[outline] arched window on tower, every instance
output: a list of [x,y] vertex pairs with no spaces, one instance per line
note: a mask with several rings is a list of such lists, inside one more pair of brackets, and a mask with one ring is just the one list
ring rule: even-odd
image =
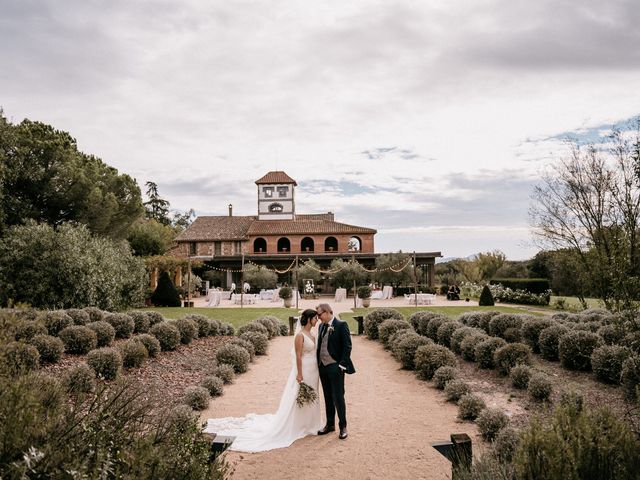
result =
[[338,251],[338,242],[336,238],[334,237],[328,237],[325,239],[324,246],[324,250],[329,252],[334,251]]
[[254,253],[266,253],[267,251],[267,243],[265,239],[263,238],[256,238],[253,245],[254,247],[253,249]]
[[310,237],[304,237],[301,242],[301,250],[303,253],[306,252],[313,252],[314,250],[314,240]]
[[360,238],[356,236],[352,236],[349,240],[348,245],[348,250],[351,252],[357,252],[361,251],[362,247],[362,242]]
[[287,237],[283,237],[278,240],[277,245],[277,251],[280,253],[290,252],[291,250],[290,245],[290,241]]

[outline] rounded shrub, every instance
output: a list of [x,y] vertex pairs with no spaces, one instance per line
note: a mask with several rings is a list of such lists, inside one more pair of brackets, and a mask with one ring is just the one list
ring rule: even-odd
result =
[[149,317],[145,311],[134,310],[127,312],[128,316],[133,319],[134,325],[134,333],[146,333],[149,331],[151,324]]
[[231,365],[236,373],[242,373],[247,372],[250,361],[250,356],[248,351],[238,345],[227,344],[220,346],[216,352],[216,359],[219,364],[226,364]]
[[393,357],[399,360],[397,353],[397,349],[399,344],[401,340],[408,336],[413,335],[417,335],[412,327],[408,329],[402,329],[395,332],[389,339],[389,343],[391,352]]
[[66,328],[59,332],[59,337],[62,341],[64,343],[65,351],[70,354],[75,354],[82,355],[87,353],[97,347],[97,335],[95,331],[86,326],[79,326],[75,325]]
[[161,350],[161,346],[159,341],[154,335],[144,333],[136,336],[132,338],[132,340],[140,343],[144,346],[147,352],[149,357],[154,358],[158,355]]
[[219,320],[213,319],[208,319],[208,323],[209,335],[212,336],[217,336],[221,335],[222,325],[222,324]]
[[277,318],[273,316],[268,315],[260,318],[255,321],[264,326],[268,331],[268,335],[269,339],[279,336],[280,332],[280,322]]
[[82,364],[77,365],[68,370],[64,376],[63,383],[65,390],[70,394],[85,394],[93,392],[95,388],[95,372],[86,364],[82,363]]
[[474,354],[476,361],[481,368],[492,369],[495,367],[494,358],[494,354],[496,350],[506,345],[507,343],[504,339],[497,337],[488,337],[476,345]]
[[209,393],[213,397],[221,396],[223,393],[223,385],[224,383],[222,379],[216,376],[207,376],[202,380],[201,386],[205,388]]
[[227,336],[231,336],[235,335],[235,329],[234,327],[231,323],[225,322],[221,324],[220,333],[220,335]]
[[401,313],[394,309],[384,308],[379,308],[366,315],[364,321],[364,334],[373,340],[377,340],[379,335],[378,330],[379,325],[385,320],[392,319],[403,320],[404,318]]
[[202,338],[212,335],[211,330],[211,323],[209,318],[203,315],[197,314],[188,314],[183,318],[195,322],[198,328],[197,337]]
[[497,349],[494,353],[494,363],[498,372],[504,375],[508,375],[510,371],[515,365],[520,364],[531,365],[531,350],[527,345],[520,343],[511,343]]
[[[490,335],[502,338],[508,341],[513,334],[512,332],[516,330],[519,332],[522,326],[522,317],[517,314],[500,313],[492,318],[489,323],[489,331]],[[506,331],[510,330],[510,332]]]
[[254,331],[248,331],[241,334],[239,338],[248,341],[253,344],[254,350],[256,355],[266,355],[268,350],[269,340],[267,336],[261,333]]
[[471,312],[466,312],[462,314],[458,317],[458,321],[462,323],[466,326],[480,328],[489,334],[489,323],[491,319],[495,316],[500,314],[500,312],[494,311],[473,311]]
[[199,386],[191,386],[186,388],[184,393],[183,402],[194,410],[199,411],[203,410],[207,408],[209,404],[210,395],[208,390],[206,388]]
[[464,359],[468,361],[475,361],[475,350],[477,346],[485,340],[489,338],[485,333],[477,333],[475,334],[467,335],[460,344],[460,348],[461,354]]
[[429,322],[432,318],[438,318],[442,317],[442,314],[431,311],[423,310],[413,313],[409,318],[409,322],[417,333],[424,336],[427,336],[427,330]]
[[451,321],[442,323],[438,328],[436,336],[437,336],[437,343],[449,348],[451,344],[451,337],[454,331],[464,326],[462,323],[455,321]]
[[63,310],[56,310],[52,311],[48,311],[44,312],[42,316],[42,320],[44,325],[47,329],[49,335],[57,336],[60,331],[67,327],[73,325],[73,319]]
[[140,342],[134,339],[130,339],[118,345],[118,349],[122,358],[123,366],[126,368],[135,368],[140,367],[148,356],[148,352],[145,346]]
[[508,416],[499,408],[486,408],[477,416],[476,423],[483,438],[488,441],[493,441],[502,429],[508,426],[509,422]]
[[544,329],[540,332],[539,339],[539,345],[540,355],[545,359],[551,361],[557,361],[559,358],[558,346],[561,337],[569,331],[567,327],[560,325],[555,325]]
[[629,348],[633,352],[640,355],[640,331],[635,331],[637,332],[632,332],[628,334],[621,340],[620,344]]
[[514,366],[511,370],[509,374],[510,379],[513,387],[519,389],[527,389],[532,373],[531,369],[528,365],[519,364]]
[[470,393],[464,395],[459,399],[458,404],[459,411],[458,412],[458,418],[464,420],[475,420],[482,410],[486,408],[486,405],[483,399],[476,395]]
[[448,382],[457,378],[458,373],[456,368],[452,366],[443,366],[436,370],[433,376],[433,381],[436,388],[443,390]]
[[446,383],[444,391],[447,401],[458,402],[463,396],[471,393],[471,389],[467,383],[461,379],[453,379]]
[[115,338],[115,330],[110,324],[105,321],[98,321],[87,324],[87,328],[88,328],[95,332],[97,341],[97,347],[105,347],[111,345]]
[[620,343],[625,335],[625,330],[620,325],[614,324],[606,325],[599,328],[596,333],[601,337],[606,345],[615,345]]
[[594,350],[602,344],[602,339],[595,333],[584,331],[571,331],[560,337],[558,348],[560,361],[563,367],[574,370],[589,370],[591,367],[591,356]]
[[429,320],[426,329],[426,336],[435,342],[438,338],[437,334],[438,330],[443,324],[448,323],[456,323],[455,321],[441,314],[433,317]]
[[180,334],[180,342],[183,344],[190,344],[194,339],[198,338],[198,324],[194,321],[190,319],[185,318],[181,318],[172,322],[175,327],[179,330]]
[[456,357],[450,350],[443,346],[434,344],[423,345],[417,348],[414,359],[415,369],[419,378],[426,380],[430,380],[437,369],[443,366],[456,366]]
[[121,339],[129,338],[132,334],[134,330],[135,326],[134,320],[128,315],[123,313],[111,313],[105,316],[105,320],[115,329],[116,338],[123,338]]
[[21,320],[17,325],[15,329],[14,337],[16,341],[21,341],[19,340],[27,341],[31,340],[34,336],[39,335],[48,335],[48,331],[46,327],[41,323],[37,321],[29,320]]
[[529,396],[533,399],[537,401],[547,401],[550,397],[553,391],[553,387],[552,383],[550,379],[546,374],[540,373],[536,373],[531,376],[527,389]]
[[89,316],[89,321],[90,323],[104,320],[104,317],[107,312],[104,311],[96,307],[86,307],[83,309]]
[[0,346],[0,373],[5,372],[12,376],[24,374],[37,369],[40,363],[38,350],[34,346],[21,342],[12,341]]
[[256,356],[255,349],[253,343],[243,338],[235,337],[230,343],[230,344],[239,346],[245,349],[249,354],[250,362],[254,362]]
[[622,380],[622,366],[624,362],[631,354],[630,350],[625,347],[613,345],[605,345],[596,348],[591,355],[591,363],[593,371],[598,379],[604,382],[615,384],[620,384]]
[[150,310],[145,312],[146,313],[150,323],[150,327],[154,327],[153,326],[166,320],[163,315],[159,312]]
[[520,435],[515,429],[508,427],[500,431],[495,438],[494,445],[494,452],[498,459],[503,463],[512,463],[515,454],[520,443]]
[[461,343],[467,336],[480,334],[485,335],[484,331],[480,329],[471,327],[462,327],[457,329],[451,334],[450,347],[454,352],[460,354],[461,352]]
[[60,338],[44,334],[39,334],[30,339],[28,343],[35,347],[39,354],[39,359],[42,364],[49,363],[55,363],[60,360],[65,348],[64,344]]
[[156,324],[150,329],[150,333],[158,339],[162,351],[168,351],[175,350],[180,343],[181,337],[180,332],[176,326],[172,323],[164,320],[163,322]]
[[72,318],[74,325],[86,326],[91,320],[89,313],[85,310],[81,309],[68,309],[64,311]]
[[268,337],[269,333],[267,328],[263,325],[254,321],[241,326],[238,328],[236,333],[239,336],[246,332],[251,331],[260,333]]
[[628,358],[623,362],[621,376],[626,398],[630,400],[636,400],[637,391],[640,386],[640,356],[635,355]]
[[224,384],[232,384],[235,376],[235,372],[233,366],[228,364],[220,364],[212,369],[211,374],[221,379]]
[[115,379],[118,375],[123,365],[122,358],[117,349],[110,347],[104,347],[90,351],[87,357],[87,363],[93,370],[97,376],[107,380]]
[[280,323],[279,326],[279,333],[281,336],[285,336],[289,335],[289,328],[286,324],[282,323]]
[[523,322],[521,330],[522,338],[527,345],[529,345],[534,353],[539,353],[539,336],[542,330],[551,326],[555,323],[549,319],[532,317],[525,320]]
[[390,339],[393,334],[400,330],[406,330],[412,328],[410,324],[404,320],[388,319],[381,323],[378,328],[379,336],[379,340],[382,342],[386,349],[390,349]]
[[432,344],[431,340],[412,331],[411,333],[404,336],[396,343],[395,356],[400,361],[402,368],[410,370],[415,369],[415,357],[417,349],[422,346]]
[[65,399],[64,392],[61,383],[58,378],[42,373],[35,373],[30,375],[30,386],[35,392],[39,402],[45,409],[54,411],[59,409]]
[[599,322],[609,318],[611,318],[611,312],[605,309],[599,308],[589,308],[577,313],[582,322]]

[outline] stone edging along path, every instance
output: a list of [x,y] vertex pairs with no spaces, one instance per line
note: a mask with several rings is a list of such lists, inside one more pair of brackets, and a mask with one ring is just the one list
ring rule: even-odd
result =
[[[349,478],[354,480],[386,478],[409,479],[451,479],[451,464],[431,447],[432,442],[449,439],[450,433],[466,433],[470,435],[476,451],[481,442],[475,423],[457,421],[457,405],[446,402],[443,393],[430,383],[418,380],[413,371],[404,371],[379,342],[372,341],[363,336],[354,336],[352,357],[358,373],[346,377],[346,395],[349,438],[341,442],[334,433],[322,437],[310,436],[297,441],[288,448],[252,454],[233,452],[224,453],[235,469],[234,478],[251,479]],[[276,337],[270,342],[268,355],[256,359],[248,372],[237,377],[234,384],[226,386],[224,395],[211,400],[209,408],[201,413],[201,419],[275,412],[291,367],[290,358],[293,337]]]

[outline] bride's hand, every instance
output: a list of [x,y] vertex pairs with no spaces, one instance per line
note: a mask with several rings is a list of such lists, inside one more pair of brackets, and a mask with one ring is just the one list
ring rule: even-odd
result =
[[304,377],[300,374],[298,374],[296,378],[297,382],[300,383],[302,382],[303,378]]

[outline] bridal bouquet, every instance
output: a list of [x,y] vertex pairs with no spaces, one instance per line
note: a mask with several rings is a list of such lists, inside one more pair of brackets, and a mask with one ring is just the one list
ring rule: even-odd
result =
[[303,382],[299,383],[299,390],[296,399],[297,406],[301,408],[308,404],[314,403],[317,399],[317,394],[315,390],[310,386]]

